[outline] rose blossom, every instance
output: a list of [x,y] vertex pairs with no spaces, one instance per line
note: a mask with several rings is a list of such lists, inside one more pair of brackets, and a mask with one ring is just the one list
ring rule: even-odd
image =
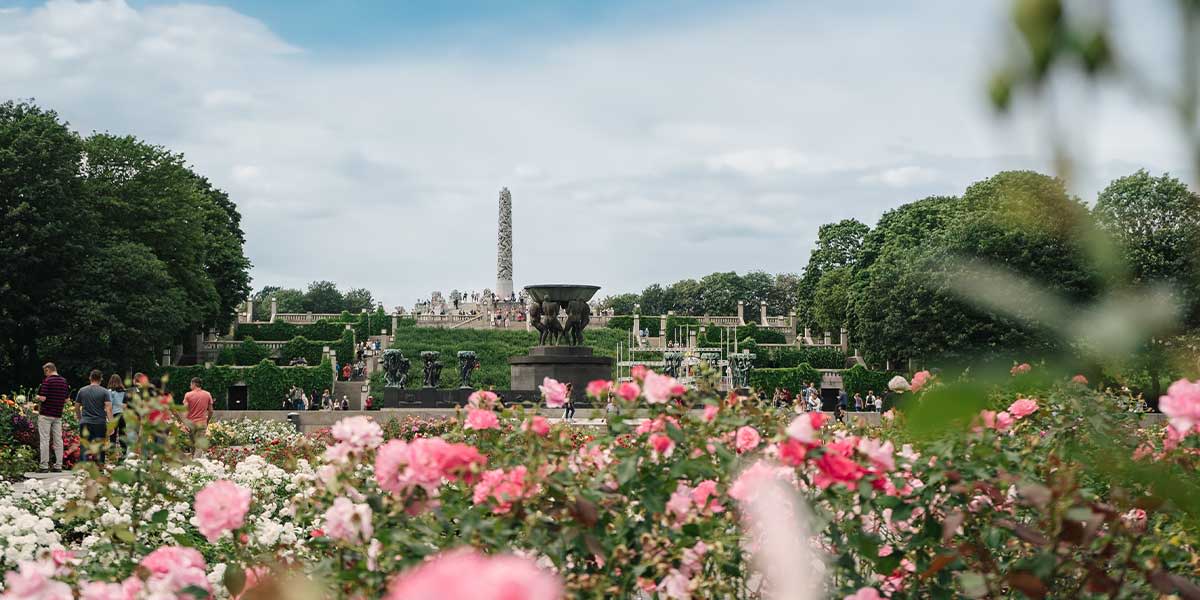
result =
[[859,452],[868,457],[874,465],[885,471],[890,472],[895,470],[895,464],[893,455],[894,451],[894,447],[891,441],[881,442],[877,440],[864,438],[859,440],[857,448]]
[[757,448],[761,440],[761,436],[757,430],[750,426],[742,426],[737,430],[735,438],[735,447],[738,453],[743,453]]
[[861,478],[864,472],[861,466],[849,458],[835,452],[825,452],[816,462],[819,471],[814,478],[814,484],[820,488],[824,489],[835,483],[849,484]]
[[474,486],[472,499],[474,504],[481,504],[491,497],[496,503],[492,510],[494,514],[505,514],[511,510],[512,503],[531,496],[537,492],[537,486],[529,484],[526,480],[527,468],[522,465],[514,468],[507,472],[502,469],[495,469],[483,473],[481,480]]
[[185,588],[195,586],[203,589],[211,593],[211,587],[206,576],[207,567],[202,555],[196,549],[176,546],[165,546],[156,549],[142,559],[140,565],[150,573],[144,584],[157,597],[174,597]]
[[466,429],[480,430],[495,429],[499,429],[499,421],[497,416],[492,410],[483,409],[469,408],[465,424]]
[[724,512],[724,508],[715,498],[711,498],[716,495],[717,482],[713,480],[704,480],[698,484],[691,492],[691,500],[697,506],[700,511],[710,511],[714,513]]
[[1027,373],[1031,371],[1032,367],[1027,363],[1022,363],[1017,365],[1016,365],[1010,369],[1010,374],[1014,376]]
[[630,374],[633,379],[637,381],[642,381],[645,377],[649,370],[644,365],[638,364],[640,365],[634,365],[631,369]]
[[1083,385],[1088,385],[1088,380],[1085,375],[1080,374],[1076,374],[1071,380],[1072,382],[1077,383]]
[[654,433],[649,436],[648,441],[656,455],[667,457],[671,456],[675,447],[675,442],[667,435],[663,433]]
[[[81,583],[79,600],[127,600],[124,587],[119,583],[95,582]],[[44,598],[47,596],[38,596]],[[68,594],[67,598],[71,598]]]
[[617,395],[626,401],[631,402],[637,399],[641,392],[641,391],[637,383],[631,382],[623,382],[618,386]]
[[472,408],[492,410],[499,400],[498,395],[491,391],[487,390],[477,390],[469,395],[468,400],[468,406]]
[[923,388],[928,382],[931,377],[929,370],[923,370],[914,374],[910,384],[911,391],[916,392]]
[[486,556],[471,548],[462,548],[443,552],[425,562],[402,572],[391,581],[385,600],[560,600],[564,595],[564,588],[558,576],[539,568],[533,560],[510,555]]
[[546,418],[539,415],[535,415],[524,422],[522,426],[522,431],[529,431],[539,436],[544,437],[550,432],[550,426],[548,421]]
[[679,482],[676,489],[670,497],[665,506],[667,511],[675,516],[677,521],[685,521],[690,515],[693,504],[692,497],[693,490],[683,482]]
[[30,599],[35,600],[73,600],[73,594],[68,584],[54,580],[55,567],[51,562],[37,561],[20,561],[18,570],[9,572],[5,575],[6,589],[2,597],[18,600]]
[[612,381],[598,379],[589,382],[586,389],[586,394],[590,397],[597,398],[597,399],[601,398],[606,394],[612,391],[613,385]]
[[560,408],[566,403],[567,395],[567,385],[549,377],[545,377],[542,384],[539,387],[548,408]]
[[439,438],[418,438],[410,442],[393,440],[382,446],[376,455],[375,477],[380,489],[398,494],[416,487],[423,488],[429,496],[435,496],[443,479],[461,479],[470,483],[474,478],[474,469],[486,464],[487,460],[475,447],[464,444],[450,444]]
[[904,377],[897,375],[892,378],[888,383],[888,387],[891,391],[900,393],[910,391],[911,387],[908,381]]
[[816,433],[824,424],[826,417],[824,413],[816,412],[810,412],[798,416],[791,422],[786,431],[787,435],[792,438],[805,444],[811,445],[817,443],[816,437]]
[[851,595],[845,596],[843,600],[882,600],[882,597],[876,589],[871,587],[865,587],[860,589],[855,593]]
[[1166,395],[1159,400],[1159,408],[1168,418],[1171,425],[1179,434],[1187,435],[1200,421],[1200,380],[1193,382],[1181,378],[1170,385]]
[[1010,405],[1007,412],[1017,419],[1021,419],[1035,412],[1038,408],[1036,401],[1031,399],[1018,399]]
[[795,472],[790,468],[772,464],[765,460],[759,460],[742,472],[727,491],[729,496],[740,501],[746,501],[753,496],[761,485],[773,479],[792,484],[795,478]]
[[209,484],[196,494],[194,503],[195,513],[195,523],[201,533],[211,542],[215,542],[223,533],[242,527],[251,502],[251,491],[228,480],[219,480]]
[[1147,522],[1147,514],[1145,510],[1136,508],[1124,514],[1121,518],[1125,525],[1134,532],[1141,533],[1146,530]]
[[716,417],[720,410],[719,406],[710,404],[706,404],[703,411],[703,420],[706,422],[712,422]]
[[365,543],[373,537],[372,510],[366,503],[357,504],[345,497],[338,497],[324,515],[324,532],[330,538],[353,543]]
[[353,450],[362,450],[376,448],[383,442],[383,432],[380,426],[367,416],[355,416],[341,419],[331,428],[330,432],[333,438],[345,444]]
[[672,377],[658,374],[649,370],[646,374],[643,385],[643,391],[648,403],[655,404],[662,404],[668,402],[672,397],[682,395],[686,389]]

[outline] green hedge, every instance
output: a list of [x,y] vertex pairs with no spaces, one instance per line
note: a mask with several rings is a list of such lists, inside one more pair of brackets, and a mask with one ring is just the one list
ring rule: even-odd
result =
[[[776,331],[762,328],[752,322],[736,328],[736,336],[738,340],[752,339],[758,343],[782,344],[787,342],[785,335]],[[706,331],[706,342],[710,345],[719,345],[725,334],[722,327],[708,327]]]
[[332,383],[332,366],[326,361],[317,366],[303,367],[281,367],[267,359],[255,365],[247,367],[215,366],[207,368],[202,365],[163,368],[158,374],[169,376],[167,388],[179,401],[188,390],[190,380],[194,377],[201,377],[204,388],[212,394],[218,410],[227,408],[228,388],[235,383],[244,383],[248,389],[248,410],[279,410],[286,394],[292,385],[298,385],[307,391],[329,388]]
[[842,372],[843,387],[849,395],[860,393],[864,395],[873,390],[877,396],[883,396],[888,390],[887,385],[889,380],[897,374],[893,372],[875,371],[869,370],[860,365],[856,365],[850,369]]
[[244,366],[255,365],[262,361],[270,358],[272,352],[265,346],[257,343],[254,338],[248,337],[243,340],[243,343],[233,348],[226,349],[218,358],[220,363],[230,365],[240,365]]
[[790,368],[806,363],[818,369],[840,369],[845,367],[846,355],[840,349],[825,347],[787,347],[777,348],[761,349],[755,362],[756,368]]
[[[481,329],[453,329],[410,327],[398,327],[390,347],[401,350],[411,364],[409,375],[409,388],[420,387],[423,378],[420,352],[427,350],[440,351],[443,368],[438,387],[454,388],[459,386],[456,352],[463,350],[476,351],[481,367],[474,372],[471,381],[474,386],[507,389],[510,385],[510,369],[507,358],[526,354],[531,347],[537,345],[537,332]],[[595,355],[615,357],[617,344],[627,342],[627,333],[606,328],[588,328],[585,333],[586,344],[592,347]]]
[[807,364],[802,364],[795,367],[787,368],[777,368],[755,369],[750,372],[750,386],[757,390],[760,395],[771,396],[776,388],[784,389],[793,394],[798,393],[807,382],[815,382],[819,387],[821,380],[821,373]]
[[[278,362],[284,365],[288,364],[292,358],[303,357],[311,365],[316,365],[321,361],[323,348],[328,345],[336,354],[339,362],[343,362],[347,357],[354,357],[355,331],[345,329],[343,324],[339,334],[328,340],[311,340],[303,336],[297,336],[290,339],[280,350]],[[246,337],[239,346],[223,348],[217,358],[217,364],[229,366],[252,366],[271,357],[271,351],[263,345],[257,343],[253,337]]]
[[[639,322],[640,328],[648,330],[650,337],[656,337],[660,335],[660,317],[656,315],[641,315]],[[610,318],[606,327],[626,331],[632,331],[633,325],[633,317],[630,315],[623,315]]]
[[241,340],[249,338],[266,341],[287,341],[297,337],[304,337],[310,340],[329,340],[338,339],[345,328],[345,323],[325,320],[321,320],[312,324],[302,325],[280,322],[257,324],[238,324],[235,333],[235,338]]

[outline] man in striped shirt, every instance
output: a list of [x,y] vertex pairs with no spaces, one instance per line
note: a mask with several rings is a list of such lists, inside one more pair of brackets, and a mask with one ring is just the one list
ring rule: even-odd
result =
[[54,472],[61,472],[63,464],[63,452],[62,417],[64,407],[69,395],[69,388],[65,379],[57,373],[56,365],[47,362],[43,367],[45,377],[40,387],[37,398],[40,402],[38,424],[40,451],[40,467],[43,472],[49,471],[49,458],[51,441],[55,454]]

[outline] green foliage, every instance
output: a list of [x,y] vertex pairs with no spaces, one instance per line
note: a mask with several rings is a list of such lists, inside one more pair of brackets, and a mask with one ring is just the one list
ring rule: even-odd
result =
[[269,323],[253,324],[239,324],[235,331],[235,339],[242,339],[252,337],[257,340],[270,341],[285,341],[300,336],[315,340],[331,340],[338,339],[346,328],[344,323],[323,319],[311,324],[299,325],[278,321]]
[[[816,304],[820,302],[827,305],[838,300],[824,298],[818,292],[818,287],[825,274],[853,264],[857,261],[864,238],[870,230],[868,226],[854,219],[845,219],[838,222],[821,225],[818,230],[818,238],[799,281],[798,300],[798,309],[801,325],[822,327],[830,324],[820,322],[816,313]],[[834,328],[840,328],[842,323],[837,321]],[[841,311],[833,310],[835,314]]]
[[252,338],[246,338],[242,343],[232,349],[232,364],[245,366],[258,364],[261,361],[269,359],[272,353],[270,349],[263,345],[258,343]]
[[320,363],[323,347],[320,342],[313,342],[302,336],[297,336],[286,343],[279,351],[279,359],[282,364],[289,364],[292,359],[299,358],[303,358],[308,364],[313,365]]
[[[761,344],[781,344],[786,343],[786,335],[777,331],[760,327],[753,322],[736,328],[735,336],[739,340],[745,340],[749,339]],[[705,335],[706,343],[711,346],[719,346],[723,337],[728,340],[728,333],[724,333],[721,327],[707,327]]]
[[[440,387],[455,388],[459,386],[456,353],[461,350],[476,351],[481,366],[472,377],[472,381],[480,388],[508,389],[510,382],[509,357],[526,354],[531,347],[537,345],[537,332],[478,329],[446,329],[415,327],[400,327],[397,331],[390,348],[399,349],[411,362],[409,377],[410,386],[419,386],[422,379],[421,351],[431,350],[441,352],[440,360],[444,366],[440,379]],[[627,342],[626,333],[606,328],[588,328],[585,333],[585,343],[592,347],[596,355],[615,357],[617,344]]]
[[784,389],[794,394],[802,390],[806,383],[813,382],[820,386],[821,378],[820,372],[807,364],[801,364],[795,367],[781,368],[753,369],[750,374],[750,385],[762,395],[769,397],[773,394],[775,389]]
[[202,365],[166,367],[158,372],[169,377],[167,388],[176,398],[181,398],[186,393],[191,378],[200,377],[206,390],[213,394],[216,409],[227,409],[228,388],[235,384],[246,384],[248,393],[248,410],[278,410],[290,387],[296,385],[306,390],[331,388],[332,378],[332,366],[326,361],[316,366],[300,367],[282,367],[269,360],[264,360],[249,367],[220,365],[207,368]]
[[[681,316],[721,315],[727,316],[736,314],[738,300],[745,301],[747,322],[757,320],[760,301],[766,301],[771,315],[788,314],[796,305],[798,276],[788,273],[773,275],[760,271],[753,271],[742,275],[732,272],[721,272],[709,274],[699,280],[687,279],[676,282],[668,286],[653,284],[644,289],[640,294],[624,294],[605,298],[606,307],[625,308],[635,303],[640,304],[640,312],[644,315],[660,315],[672,311]],[[648,317],[642,318],[643,328],[647,327]],[[622,314],[623,310],[617,310],[617,314]]]
[[[649,337],[657,337],[661,334],[660,327],[661,321],[659,315],[641,315],[639,318],[639,327],[648,331]],[[619,315],[609,319],[607,327],[624,331],[631,331],[633,327],[633,317],[628,315]]]
[[869,391],[874,391],[877,396],[882,396],[888,391],[887,382],[898,373],[879,371],[874,371],[867,369],[861,365],[856,365],[840,373],[842,377],[843,387],[848,394],[860,393],[865,397]]
[[845,367],[846,355],[840,349],[827,347],[789,347],[775,348],[759,348],[755,364],[755,368],[786,368],[795,367],[805,363],[819,369],[840,369]]

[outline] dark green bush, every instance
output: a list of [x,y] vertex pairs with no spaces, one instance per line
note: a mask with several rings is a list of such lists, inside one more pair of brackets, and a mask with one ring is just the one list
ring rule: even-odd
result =
[[332,387],[332,366],[326,361],[317,366],[301,367],[281,367],[269,360],[264,360],[256,365],[247,367],[227,366],[215,366],[207,368],[202,365],[164,368],[158,374],[168,376],[167,389],[179,400],[187,391],[192,377],[200,377],[206,390],[212,393],[217,410],[227,408],[228,392],[230,386],[241,383],[247,385],[248,397],[248,409],[253,410],[279,410],[287,392],[293,384],[308,391]]
[[755,362],[757,368],[786,368],[793,367],[806,363],[818,369],[840,369],[845,367],[846,356],[840,349],[825,347],[790,347],[761,349]]
[[793,394],[798,393],[807,382],[815,382],[820,387],[821,377],[820,371],[806,364],[802,364],[795,367],[787,368],[777,368],[755,369],[751,371],[750,378],[751,387],[758,391],[760,395],[770,397],[777,388],[786,390]]
[[843,387],[848,394],[860,393],[864,395],[873,390],[878,396],[882,396],[888,390],[887,383],[897,373],[881,371],[871,371],[860,365],[856,365],[850,369],[842,372]]

